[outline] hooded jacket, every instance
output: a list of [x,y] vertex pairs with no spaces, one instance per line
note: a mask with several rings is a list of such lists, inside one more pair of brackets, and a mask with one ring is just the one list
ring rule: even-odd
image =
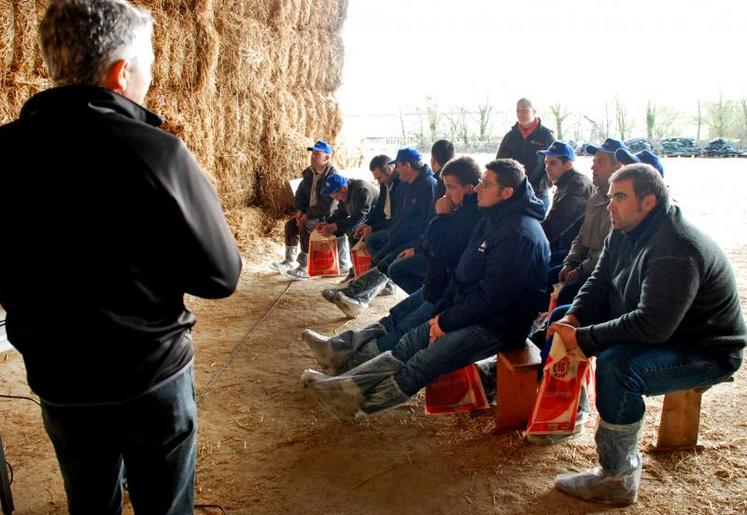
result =
[[190,152],[179,139],[157,128],[161,121],[154,113],[107,89],[84,86],[54,88],[33,96],[23,107],[19,119],[0,128],[0,151],[5,158],[0,175],[0,216],[5,221],[0,266],[0,301],[6,310],[8,339],[23,355],[31,389],[48,403],[64,405],[114,403],[138,397],[177,373],[192,360],[193,352],[189,332],[196,319],[183,305],[184,293],[207,298],[223,298],[235,291],[242,260],[215,193]]
[[347,184],[349,189],[347,200],[338,203],[337,207],[333,214],[327,219],[328,223],[337,223],[337,229],[336,234],[341,235],[354,231],[364,223],[379,195],[379,188],[375,185],[369,182],[359,179],[349,179]]
[[587,356],[595,355],[611,346],[628,343],[655,345],[660,344],[693,344],[722,352],[726,355],[741,355],[741,349],[747,345],[747,329],[742,315],[734,274],[724,253],[712,239],[684,219],[680,208],[666,200],[659,205],[629,233],[614,229],[608,236],[596,267],[576,297],[568,313],[576,316],[582,325],[576,332],[579,345]]
[[433,215],[434,209],[434,199],[436,184],[436,180],[429,164],[424,164],[422,170],[413,183],[407,184],[405,189],[399,197],[399,205],[397,209],[397,216],[390,229],[389,242],[393,249],[409,243],[417,243],[424,233]]
[[472,231],[482,215],[477,205],[477,196],[474,192],[464,196],[462,205],[451,214],[439,214],[430,223],[422,242],[422,249],[427,261],[427,268],[423,286],[423,292],[426,300],[434,304],[438,302],[448,286],[450,276],[457,264],[469,241]]
[[510,198],[488,208],[481,208],[482,216],[477,224],[452,276],[448,288],[436,306],[436,311],[439,315],[439,325],[445,333],[473,325],[480,325],[503,340],[509,347],[522,345],[538,313],[546,307],[550,252],[548,242],[540,224],[544,214],[544,206],[534,195],[526,177]]

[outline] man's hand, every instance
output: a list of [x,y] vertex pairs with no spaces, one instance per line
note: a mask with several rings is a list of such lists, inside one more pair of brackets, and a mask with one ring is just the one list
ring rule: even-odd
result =
[[436,214],[451,214],[455,210],[455,206],[447,196],[443,196],[436,201],[435,206],[435,210]]
[[556,322],[550,327],[554,327],[553,334],[557,333],[560,337],[565,347],[566,351],[570,354],[581,355],[579,356],[586,357],[578,345],[576,334],[576,327],[564,323]]
[[574,270],[573,267],[572,267],[568,265],[564,265],[562,269],[560,270],[558,278],[560,283],[564,283],[567,281],[567,277],[569,273],[570,273]]
[[336,223],[321,223],[315,228],[324,236],[329,236],[335,232],[338,228]]
[[574,315],[570,314],[563,317],[549,326],[547,332],[547,338],[551,338],[556,331],[556,325],[565,325],[569,326],[573,328],[577,328],[581,325],[579,321]]
[[565,280],[566,283],[569,284],[579,281],[581,276],[579,270],[580,269],[574,269],[567,274]]
[[437,314],[435,317],[429,320],[429,343],[431,344],[446,334],[440,327],[438,321],[439,316]]
[[414,255],[415,253],[415,248],[408,248],[403,250],[397,255],[397,259],[402,259],[410,257]]
[[355,237],[360,240],[364,240],[369,236],[372,234],[372,227],[369,225],[363,225],[357,229],[355,233]]
[[303,226],[306,221],[308,217],[308,215],[302,211],[298,210],[300,211],[297,211],[295,216],[296,222],[299,228]]

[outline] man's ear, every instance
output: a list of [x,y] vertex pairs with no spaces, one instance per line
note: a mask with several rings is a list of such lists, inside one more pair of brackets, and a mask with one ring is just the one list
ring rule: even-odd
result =
[[121,59],[113,63],[110,67],[103,81],[103,87],[104,87],[117,93],[122,94],[126,91],[129,78],[129,63],[125,60]]
[[642,206],[644,211],[647,213],[651,212],[655,208],[657,204],[657,200],[655,195],[649,193],[643,200]]

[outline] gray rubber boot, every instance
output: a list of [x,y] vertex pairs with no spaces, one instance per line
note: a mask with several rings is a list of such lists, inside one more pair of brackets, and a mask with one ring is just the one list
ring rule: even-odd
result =
[[369,303],[384,287],[388,280],[387,276],[374,268],[360,276],[347,287],[338,291],[334,298],[334,302],[349,318],[355,318],[364,310],[368,308]]
[[282,272],[293,267],[296,263],[296,259],[298,255],[299,249],[297,245],[293,246],[285,246],[285,256],[283,260],[276,262],[272,262],[270,265],[271,268],[279,272]]
[[350,253],[350,249],[349,240],[347,234],[336,238],[336,241],[338,253],[339,275],[346,277],[352,268],[352,263]]
[[356,350],[350,354],[347,360],[336,368],[335,373],[342,373],[352,369],[370,360],[381,353],[375,338],[364,343]]
[[308,274],[308,253],[304,252],[301,252],[298,259],[298,266],[294,269],[288,270],[284,272],[285,276],[293,280],[305,280],[311,278]]
[[353,367],[346,367],[345,370],[341,370],[342,365],[346,363],[365,343],[386,333],[384,326],[376,323],[359,330],[350,330],[332,337],[327,337],[308,329],[303,331],[302,337],[314,354],[317,361],[323,368],[326,373],[334,375]]
[[410,397],[402,392],[399,386],[393,376],[389,376],[379,383],[365,394],[364,399],[360,404],[360,408],[363,413],[368,414],[378,413],[395,407],[408,401]]
[[[369,398],[369,394],[379,383],[392,376],[402,368],[403,364],[388,351],[339,376],[331,377],[309,369],[305,370],[301,377],[304,383],[326,411],[344,422],[351,422],[364,413],[362,406]],[[381,397],[387,390],[396,393],[391,388],[385,387],[379,392],[372,392],[371,396],[374,400],[365,405],[367,409],[379,404],[385,404]]]
[[601,419],[595,437],[600,464],[601,466],[578,473],[561,474],[555,477],[555,487],[563,492],[584,500],[615,505],[628,505],[636,502],[642,469],[642,457],[638,452],[638,441],[642,427],[642,421],[629,424],[610,424]]

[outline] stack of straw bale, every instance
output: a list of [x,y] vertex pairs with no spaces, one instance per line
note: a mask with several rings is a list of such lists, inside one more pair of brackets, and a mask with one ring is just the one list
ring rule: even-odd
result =
[[[145,104],[165,119],[165,128],[183,139],[196,156],[216,188],[231,222],[243,217],[233,212],[255,204],[276,215],[290,207],[284,181],[298,176],[308,162],[307,146],[319,138],[334,142],[341,127],[341,113],[333,94],[340,85],[343,60],[343,48],[340,32],[347,8],[347,0],[135,0],[152,12],[156,22],[154,41],[155,55],[154,80]],[[35,93],[51,86],[37,45],[36,30],[48,0],[0,0],[0,123],[16,118],[24,102]]]

